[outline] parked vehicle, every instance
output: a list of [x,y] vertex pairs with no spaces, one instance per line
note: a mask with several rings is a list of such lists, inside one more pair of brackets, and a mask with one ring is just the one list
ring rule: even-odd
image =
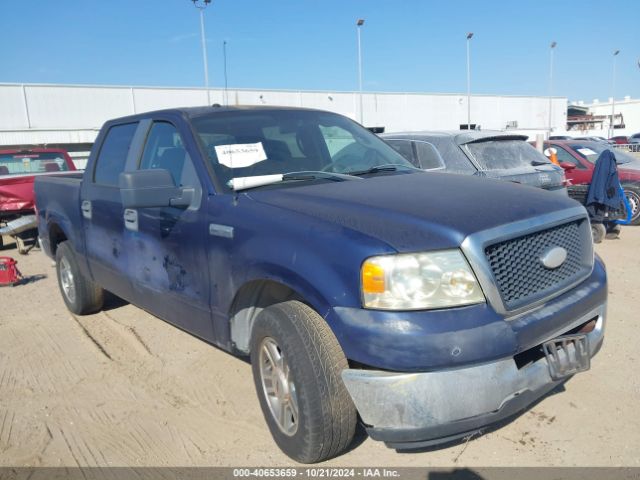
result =
[[550,141],[551,140],[572,140],[573,138],[573,137],[566,135],[553,135],[549,136]]
[[640,152],[640,133],[636,133],[628,137],[629,144],[628,147],[631,152]]
[[592,141],[599,142],[605,144],[612,145],[610,144],[615,144],[615,142],[611,140],[607,140],[606,138],[598,136],[585,136],[583,137],[576,137],[572,140],[588,141]]
[[[556,149],[558,161],[564,169],[568,180],[573,184],[587,184],[591,183],[595,162],[602,151],[611,147],[594,142],[572,141],[568,142],[558,141],[545,142],[545,148],[552,147]],[[627,152],[619,149],[613,148],[614,153],[618,167],[619,178],[632,211],[631,225],[640,225],[640,160]]]
[[626,136],[613,136],[615,137],[611,137],[609,140],[615,143],[620,145],[629,144],[629,138]]
[[630,137],[624,136],[620,136],[612,137],[610,140],[612,143],[619,146],[618,148],[625,148],[632,152],[640,152],[640,138],[634,136],[639,134],[635,134],[635,135]]
[[152,112],[108,121],[100,131],[83,177],[38,178],[35,185],[40,239],[45,252],[56,259],[56,271],[63,299],[72,313],[85,314],[101,309],[104,289],[227,351],[250,356],[256,390],[268,426],[279,448],[298,462],[316,462],[342,453],[352,441],[358,413],[370,436],[394,448],[416,448],[459,439],[523,410],[575,373],[586,370],[603,341],[607,291],[605,265],[594,254],[586,211],[571,199],[503,182],[418,170],[382,140],[345,116],[315,110],[269,107],[201,107]]
[[481,176],[506,180],[538,187],[566,195],[564,171],[552,163],[526,142],[528,136],[491,131],[435,131],[433,132],[411,132],[382,134],[381,137],[418,168],[430,170]]
[[34,201],[33,184],[36,176],[52,175],[75,170],[75,166],[71,158],[66,151],[60,149],[42,148],[35,148],[27,150],[0,150],[0,247],[2,243],[2,235],[12,236],[16,240],[19,253],[26,253],[29,249],[29,245],[25,242],[36,237],[36,219],[34,213]]

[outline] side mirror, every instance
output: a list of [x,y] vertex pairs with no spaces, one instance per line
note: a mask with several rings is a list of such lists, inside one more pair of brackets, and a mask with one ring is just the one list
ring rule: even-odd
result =
[[568,171],[572,170],[576,168],[576,165],[568,162],[561,162],[560,165],[563,169]]
[[125,209],[164,207],[173,206],[171,207],[187,208],[193,201],[194,189],[177,187],[169,171],[164,169],[150,169],[119,173],[119,185],[122,204]]

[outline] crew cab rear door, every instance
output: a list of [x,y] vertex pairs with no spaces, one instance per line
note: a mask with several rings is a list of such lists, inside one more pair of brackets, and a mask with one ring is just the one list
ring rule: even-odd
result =
[[136,143],[138,122],[110,125],[96,146],[99,150],[85,174],[81,192],[81,212],[83,220],[87,260],[94,281],[107,290],[131,302],[131,284],[128,272],[129,268],[129,254],[123,243],[124,222],[122,205],[118,183],[119,174],[125,169],[125,165],[136,157]]

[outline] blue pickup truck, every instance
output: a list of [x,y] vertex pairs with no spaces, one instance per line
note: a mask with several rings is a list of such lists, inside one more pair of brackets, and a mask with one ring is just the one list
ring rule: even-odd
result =
[[105,289],[211,344],[238,355],[250,356],[255,385],[264,416],[276,443],[291,458],[308,464],[336,456],[349,447],[359,418],[371,437],[397,449],[411,449],[455,441],[518,413],[576,373],[588,369],[603,340],[607,292],[605,267],[594,253],[586,211],[573,200],[533,188],[500,181],[419,171],[382,140],[348,118],[329,112],[281,107],[224,107],[217,106],[164,110],[108,121],[99,133],[84,174],[36,179],[35,188],[41,246],[55,261],[62,297],[72,313],[82,315],[100,310]]

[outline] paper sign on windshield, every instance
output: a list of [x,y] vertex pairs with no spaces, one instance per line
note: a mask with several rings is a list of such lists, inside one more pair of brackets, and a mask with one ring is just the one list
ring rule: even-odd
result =
[[595,155],[598,154],[594,151],[588,148],[578,148],[577,151],[583,155],[586,156]]
[[250,166],[267,159],[267,157],[261,142],[249,144],[237,144],[214,146],[219,163],[230,168],[241,168]]

